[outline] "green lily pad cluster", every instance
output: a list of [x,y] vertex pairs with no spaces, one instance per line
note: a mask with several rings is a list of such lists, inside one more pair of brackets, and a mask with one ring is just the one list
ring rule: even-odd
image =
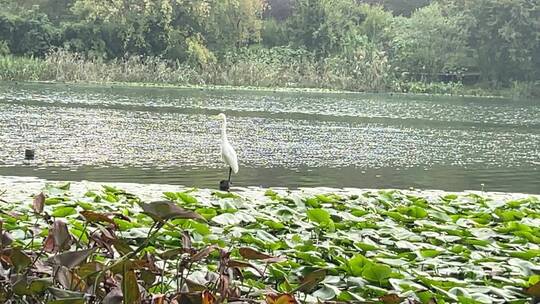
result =
[[[33,197],[21,198],[19,202],[0,202],[2,229],[9,236],[12,259],[21,270],[32,262],[32,255],[23,252],[42,250],[51,226],[47,223],[59,219],[65,223],[73,241],[70,249],[93,250],[83,258],[104,268],[142,244],[144,248],[136,253],[139,258],[152,258],[160,269],[159,273],[138,271],[125,273],[132,284],[140,284],[148,295],[173,293],[182,290],[211,290],[225,257],[232,268],[240,270],[228,284],[236,288],[238,297],[263,301],[269,289],[278,294],[294,294],[299,301],[314,302],[330,301],[388,303],[527,303],[540,297],[540,199],[536,196],[511,199],[470,193],[429,195],[407,191],[337,191],[332,193],[303,191],[248,189],[234,194],[193,189],[181,192],[164,192],[161,205],[143,201],[131,193],[109,186],[84,193],[73,193],[67,185],[48,186],[43,189],[44,212],[49,218],[38,216],[32,204]],[[93,232],[113,226],[116,238],[123,242],[115,244],[108,251],[106,246],[96,247]],[[188,251],[178,251],[187,247],[199,250],[184,276],[178,277],[179,262]],[[51,288],[60,288],[40,277],[26,284],[39,293]],[[147,239],[157,223],[161,223],[155,238]]]

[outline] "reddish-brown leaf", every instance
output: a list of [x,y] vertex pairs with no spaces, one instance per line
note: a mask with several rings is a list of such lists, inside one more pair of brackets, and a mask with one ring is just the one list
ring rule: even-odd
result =
[[123,303],[123,299],[122,290],[119,288],[114,288],[105,296],[102,302],[104,304],[121,304]]
[[92,211],[81,211],[80,213],[86,220],[86,221],[91,223],[94,222],[104,222],[109,223],[115,226],[116,228],[116,223],[108,216],[106,214],[94,212]]
[[281,294],[279,295],[270,293],[266,295],[266,303],[269,304],[296,304],[298,303],[292,294]]
[[43,249],[45,252],[52,253],[55,251],[55,245],[54,241],[53,234],[52,230],[49,230],[48,236],[45,239],[43,245]]
[[90,249],[75,251],[66,252],[53,256],[49,261],[57,265],[61,265],[71,269],[78,266],[86,260],[96,249],[92,248]]
[[3,222],[0,218],[0,249],[3,247],[10,245],[12,243],[13,239],[7,231],[5,233],[3,230]]
[[326,270],[324,269],[318,269],[308,274],[302,279],[301,283],[296,289],[296,291],[308,292],[310,291],[319,283],[326,277]]
[[10,255],[7,255],[2,252],[0,252],[0,262],[2,262],[6,264],[11,264],[11,260],[9,256]]
[[192,244],[191,239],[188,232],[186,231],[184,231],[182,235],[182,245],[185,250],[188,250],[192,248]]
[[175,248],[163,252],[157,255],[160,257],[160,258],[165,260],[174,259],[178,258],[181,254],[190,252],[188,251],[187,251],[183,248]]
[[250,263],[236,260],[229,260],[227,265],[232,268],[251,268],[255,270],[259,273],[260,276],[264,276],[264,274],[258,268],[251,264]]
[[107,255],[105,255],[109,258],[113,258],[114,256],[113,244],[116,239],[115,237],[111,238],[107,235],[109,235],[108,231],[101,228],[101,233],[91,233],[90,238],[91,242],[94,242],[95,246],[99,248],[103,248],[107,250]]
[[190,292],[188,293],[184,292],[179,294],[172,299],[170,303],[187,304],[212,304],[216,302],[216,299],[209,290],[205,290],[201,292]]
[[45,196],[42,191],[40,194],[35,196],[34,198],[32,207],[35,212],[39,214],[43,212],[45,203]]
[[218,246],[214,244],[206,247],[202,249],[191,257],[191,261],[194,262],[200,261],[201,260],[205,258],[212,252],[220,248]]
[[165,304],[165,295],[161,294],[157,294],[159,295],[153,295],[151,304]]
[[66,267],[64,266],[58,266],[55,271],[55,277],[58,282],[65,288],[69,290],[80,291],[86,291],[86,283],[75,273]]
[[247,259],[251,259],[258,260],[272,258],[272,256],[265,254],[251,248],[247,247],[243,247],[239,249],[239,252],[241,256]]
[[169,201],[155,201],[157,202],[145,203],[140,203],[144,213],[148,214],[151,217],[155,220],[160,221],[165,221],[171,219],[190,219],[197,220],[206,221],[204,217],[193,211],[182,208],[178,206],[173,202]]
[[228,298],[228,294],[230,283],[230,279],[228,275],[221,274],[220,277],[218,287],[219,285],[218,291],[219,289],[220,296],[222,300]]
[[524,292],[529,295],[536,297],[540,297],[540,282],[537,282],[537,283],[525,289]]
[[385,304],[397,304],[401,303],[404,299],[400,297],[396,294],[387,294],[380,297],[379,298],[380,301]]
[[0,248],[3,247],[9,246],[13,241],[13,239],[9,233],[8,232],[0,231]]
[[239,251],[240,255],[246,259],[257,260],[261,260],[265,262],[272,263],[281,262],[285,260],[284,258],[279,257],[275,257],[258,251],[248,247],[243,247],[239,249]]
[[187,279],[186,278],[185,282],[190,292],[203,291],[206,289],[206,286],[198,283],[194,281]]
[[135,259],[137,260],[126,260],[116,265],[109,270],[115,274],[119,274],[124,272],[125,271],[130,271],[142,269],[148,267],[148,261],[140,259]]
[[216,300],[214,296],[210,291],[206,290],[202,292],[202,304],[213,304]]
[[[49,234],[45,242],[44,247],[46,252],[60,252],[66,250],[70,248],[72,242],[72,238],[68,230],[67,224],[60,220],[56,220],[52,226],[49,230]],[[51,244],[53,248],[49,251]],[[52,237],[52,244],[49,242]]]

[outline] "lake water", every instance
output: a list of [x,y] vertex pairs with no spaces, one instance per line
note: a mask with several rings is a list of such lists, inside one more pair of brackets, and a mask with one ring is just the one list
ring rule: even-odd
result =
[[[217,187],[220,180],[226,178],[227,171],[219,156],[219,123],[209,118],[220,112],[227,113],[229,138],[236,149],[240,160],[240,172],[232,180],[238,186],[401,188],[441,189],[453,191],[472,189],[477,190],[540,193],[540,102],[482,98],[389,95],[385,94],[311,93],[121,87],[0,83],[0,175],[19,176],[37,176],[45,179],[178,184],[201,187]],[[36,149],[36,158],[32,161],[24,161],[24,150],[27,146]]]

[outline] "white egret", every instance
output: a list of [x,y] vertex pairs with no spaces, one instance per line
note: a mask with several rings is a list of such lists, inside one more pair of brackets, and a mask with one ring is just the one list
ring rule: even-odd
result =
[[228,140],[227,136],[226,127],[227,123],[225,114],[221,113],[217,115],[217,118],[222,120],[221,133],[221,152],[222,160],[229,166],[228,183],[230,185],[231,177],[231,172],[237,174],[239,169],[237,155],[234,149]]

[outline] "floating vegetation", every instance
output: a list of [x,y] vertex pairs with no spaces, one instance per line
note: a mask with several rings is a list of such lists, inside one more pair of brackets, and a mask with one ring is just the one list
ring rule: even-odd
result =
[[233,194],[192,189],[179,192],[166,185],[160,198],[134,194],[112,186],[48,185],[31,196],[36,184],[19,183],[19,190],[6,189],[0,201],[0,303],[83,303],[88,302],[127,303],[214,303],[226,301],[280,303],[337,301],[379,303],[525,303],[540,295],[540,201],[538,196],[508,196],[492,194],[392,191],[378,191],[306,189],[293,191],[250,188]]

